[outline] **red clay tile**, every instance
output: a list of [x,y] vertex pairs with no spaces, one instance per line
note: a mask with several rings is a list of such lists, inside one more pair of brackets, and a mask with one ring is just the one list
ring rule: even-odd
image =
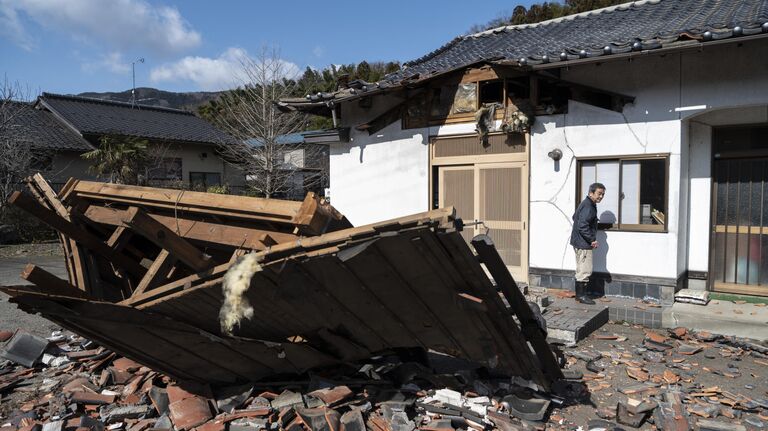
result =
[[72,402],[86,404],[111,404],[115,402],[115,395],[105,395],[82,391],[77,392],[73,392],[71,398]]
[[198,426],[204,423],[213,417],[207,400],[196,396],[192,396],[170,404],[169,408],[170,414],[170,418],[174,425],[177,431],[184,431]]

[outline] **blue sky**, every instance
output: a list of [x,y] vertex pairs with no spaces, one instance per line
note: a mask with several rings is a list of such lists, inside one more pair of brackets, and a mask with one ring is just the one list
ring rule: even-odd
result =
[[264,47],[277,47],[289,67],[302,70],[306,67],[322,68],[331,64],[357,63],[361,61],[409,61],[436,49],[456,36],[465,33],[474,24],[484,23],[502,14],[510,14],[516,4],[529,5],[533,0],[459,2],[423,0],[377,2],[369,6],[359,1],[338,0],[329,2],[288,0],[177,1],[143,0],[0,0],[0,74],[31,88],[33,92],[43,91],[72,94],[88,91],[123,91],[131,87],[131,62],[143,56],[145,63],[136,65],[136,84],[172,91],[217,90],[233,86],[239,57],[258,55]]

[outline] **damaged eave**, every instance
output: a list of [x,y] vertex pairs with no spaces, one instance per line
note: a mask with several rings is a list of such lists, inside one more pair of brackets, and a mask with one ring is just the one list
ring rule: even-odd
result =
[[369,97],[410,89],[417,88],[428,82],[463,69],[474,67],[483,64],[494,65],[501,57],[494,57],[475,60],[455,67],[426,74],[416,74],[407,75],[398,81],[381,81],[367,85],[374,88],[345,88],[332,93],[319,93],[315,95],[308,95],[304,98],[287,98],[274,103],[281,112],[288,112],[295,111],[330,117],[332,109],[338,105]]

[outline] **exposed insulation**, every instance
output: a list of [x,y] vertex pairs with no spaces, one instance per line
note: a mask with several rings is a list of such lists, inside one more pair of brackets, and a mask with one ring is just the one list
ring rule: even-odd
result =
[[244,295],[250,286],[251,280],[256,273],[262,269],[255,253],[249,253],[240,258],[225,274],[223,278],[222,288],[224,296],[224,300],[219,314],[219,318],[222,332],[231,335],[235,326],[239,326],[243,318],[249,320],[253,317],[254,311],[248,300]]

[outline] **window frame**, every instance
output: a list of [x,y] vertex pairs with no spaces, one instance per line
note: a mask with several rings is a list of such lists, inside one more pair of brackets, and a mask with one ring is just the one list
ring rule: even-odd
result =
[[[584,162],[615,161],[619,163],[619,198],[618,213],[616,217],[617,222],[612,224],[604,223],[598,223],[598,229],[606,231],[634,232],[655,233],[668,233],[669,213],[669,203],[670,153],[654,153],[652,154],[626,155],[600,156],[580,157],[576,157],[576,188],[575,193],[576,197],[574,211],[586,196],[581,196],[582,184],[581,168]],[[621,219],[622,213],[621,196],[623,188],[623,162],[627,161],[660,160],[664,160],[665,171],[664,178],[664,225],[647,224],[622,224]]]
[[[204,179],[203,185],[203,189],[206,190],[213,186],[220,186],[223,184],[223,180],[221,172],[213,171],[191,171],[188,173],[189,177],[189,185],[190,189],[195,190],[195,183],[193,180],[193,175],[203,175]],[[218,175],[219,179],[218,184],[208,184],[208,175]]]

